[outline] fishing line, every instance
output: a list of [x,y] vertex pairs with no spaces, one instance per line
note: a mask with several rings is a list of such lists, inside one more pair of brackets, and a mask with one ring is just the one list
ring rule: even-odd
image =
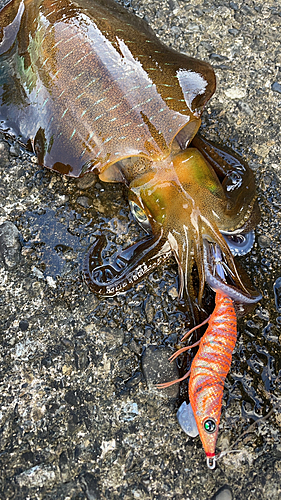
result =
[[239,441],[247,434],[253,430],[253,429],[256,425],[261,423],[270,418],[274,412],[274,408],[272,408],[265,416],[258,419],[250,425],[248,429],[240,435],[237,439],[233,444],[230,449],[222,451],[215,456],[214,459],[214,463],[226,455],[231,453],[235,453],[243,451],[244,450],[239,449],[233,450],[234,446],[236,446]]

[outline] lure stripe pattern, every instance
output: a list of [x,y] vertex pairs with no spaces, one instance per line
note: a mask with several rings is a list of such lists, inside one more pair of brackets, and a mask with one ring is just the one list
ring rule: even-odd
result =
[[[215,449],[221,412],[224,384],[225,379],[229,371],[232,358],[232,354],[237,338],[237,320],[233,302],[230,298],[217,291],[215,309],[210,317],[207,330],[201,340],[198,351],[192,363],[191,372],[189,382],[189,397],[202,443],[207,457],[211,457],[215,456]],[[210,421],[214,423],[213,429],[207,428]]]

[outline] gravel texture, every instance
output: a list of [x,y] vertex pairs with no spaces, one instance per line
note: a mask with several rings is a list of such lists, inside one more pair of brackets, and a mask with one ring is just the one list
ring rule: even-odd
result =
[[250,429],[235,446],[238,452],[224,456],[214,471],[207,470],[200,438],[187,438],[176,423],[176,411],[185,397],[187,384],[160,392],[152,385],[164,373],[176,374],[177,368],[169,365],[167,359],[185,326],[185,319],[177,304],[177,268],[172,260],[122,297],[102,300],[90,293],[82,280],[81,263],[93,236],[102,230],[108,238],[107,254],[136,240],[141,233],[129,213],[123,186],[102,184],[94,175],[75,181],[40,168],[18,143],[0,136],[0,333],[1,337],[0,414],[0,499],[57,500],[142,499],[165,500],[238,500],[281,499],[280,330],[280,220],[281,214],[280,176],[281,58],[280,44],[281,9],[279,1],[171,0],[133,0],[122,3],[147,21],[165,43],[191,55],[212,62],[217,76],[217,92],[205,110],[202,131],[206,137],[226,144],[244,156],[255,171],[263,219],[256,230],[256,242],[250,254],[241,261],[264,297],[252,314],[239,321],[239,335],[230,373],[226,382],[218,449],[227,449],[258,419],[274,409],[270,417]]

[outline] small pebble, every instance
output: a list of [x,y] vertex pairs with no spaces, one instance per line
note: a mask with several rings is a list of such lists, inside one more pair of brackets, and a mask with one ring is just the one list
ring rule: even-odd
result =
[[174,300],[174,299],[178,298],[178,291],[176,287],[172,286],[168,291],[168,295]]
[[239,34],[239,30],[235,28],[232,28],[228,30],[229,33],[235,36],[237,36]]
[[218,490],[217,493],[209,500],[232,500],[233,498],[232,492],[230,488],[226,486],[224,486]]
[[281,84],[277,82],[274,82],[271,87],[271,89],[275,92],[281,93]]
[[219,54],[213,53],[211,54],[210,54],[209,58],[215,61],[222,62],[220,61],[224,61],[228,59],[227,57]]
[[137,403],[129,401],[123,406],[120,416],[120,420],[125,421],[132,421],[139,413],[139,411]]
[[89,188],[96,183],[98,178],[97,175],[90,172],[89,172],[82,177],[77,179],[77,182],[76,182],[78,189],[85,190]]
[[19,327],[21,331],[25,331],[27,330],[29,326],[29,322],[26,320],[21,320],[19,323]]
[[261,248],[266,248],[270,246],[271,244],[271,239],[268,237],[264,235],[260,235],[258,238],[258,242]]
[[199,44],[204,47],[207,51],[212,53],[213,49],[213,47],[209,42],[203,41]]
[[46,368],[50,368],[51,367],[53,362],[51,357],[46,357],[42,359],[41,364],[43,366]]
[[56,288],[56,282],[51,276],[47,276],[46,279],[46,280],[48,284],[51,288]]
[[74,352],[74,357],[76,369],[79,371],[82,371],[86,369],[86,368],[89,364],[88,354],[86,350],[80,349],[76,349]]
[[243,88],[236,87],[232,87],[225,90],[225,92],[224,92],[226,96],[227,97],[231,99],[241,99],[245,97],[246,95],[246,90]]
[[9,148],[8,144],[4,141],[0,141],[0,167],[7,167],[9,164]]
[[246,15],[254,15],[254,13],[252,9],[248,6],[246,5],[242,5],[241,8],[241,12]]
[[92,199],[86,196],[79,196],[76,201],[78,202],[76,203],[85,208],[90,208],[88,207],[92,206]]
[[103,342],[110,350],[122,345],[124,342],[124,331],[120,329],[116,328],[105,327],[101,327],[100,330],[98,327],[98,332],[99,340]]
[[20,146],[16,143],[12,145],[11,144],[10,150],[10,154],[13,156],[19,156],[20,154]]
[[39,487],[40,488],[52,485],[56,479],[55,468],[51,465],[44,464],[40,464],[35,466],[30,469],[26,470],[17,476],[16,475],[16,480],[20,487],[33,488]]
[[79,395],[78,397],[76,391],[70,390],[68,390],[65,395],[65,401],[71,406],[75,407],[79,406],[80,402]]
[[148,323],[151,323],[153,320],[155,312],[152,302],[152,300],[148,300],[147,302],[146,300],[144,307]]
[[239,109],[244,113],[250,116],[253,116],[254,114],[253,110],[252,110],[248,104],[242,101],[241,101],[237,103]]
[[10,221],[7,221],[0,225],[0,258],[7,270],[13,269],[17,267],[20,261],[20,257],[21,247],[20,240],[19,236],[20,234],[16,226]]
[[61,472],[63,473],[67,473],[68,469],[68,463],[69,461],[67,453],[64,451],[60,454],[59,461],[59,467]]
[[141,382],[142,378],[142,373],[140,372],[136,372],[126,383],[125,385],[127,389],[129,389],[136,386]]
[[129,346],[130,350],[136,354],[136,355],[140,355],[142,350],[142,346],[136,343],[137,342],[133,339],[132,339],[129,344]]
[[31,268],[33,274],[39,279],[44,279],[44,273],[41,271],[35,266],[33,266],[32,269]]
[[60,339],[62,340],[61,341],[64,346],[68,349],[71,349],[73,347],[73,343],[71,339],[64,337]]

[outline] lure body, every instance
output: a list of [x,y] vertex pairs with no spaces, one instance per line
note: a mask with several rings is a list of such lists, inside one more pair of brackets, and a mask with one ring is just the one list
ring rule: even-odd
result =
[[[186,404],[181,411],[181,418],[185,428],[192,429],[192,433],[196,436],[196,426],[207,458],[207,463],[210,468],[215,468],[215,450],[221,413],[222,402],[225,378],[229,372],[237,336],[237,319],[232,299],[218,291],[216,294],[214,311],[209,318],[187,332],[181,340],[183,340],[198,328],[208,323],[208,327],[202,338],[194,344],[180,349],[170,357],[171,361],[187,350],[199,345],[199,349],[192,362],[191,369],[180,379],[160,384],[156,387],[161,389],[168,387],[189,377],[189,397],[192,413]],[[193,417],[197,425],[192,424]]]
[[228,374],[237,337],[237,320],[232,299],[217,291],[215,308],[208,321],[208,327],[200,342],[199,348],[192,363],[189,381],[189,397],[200,436],[206,454],[207,460],[214,457],[220,419],[225,378]]

